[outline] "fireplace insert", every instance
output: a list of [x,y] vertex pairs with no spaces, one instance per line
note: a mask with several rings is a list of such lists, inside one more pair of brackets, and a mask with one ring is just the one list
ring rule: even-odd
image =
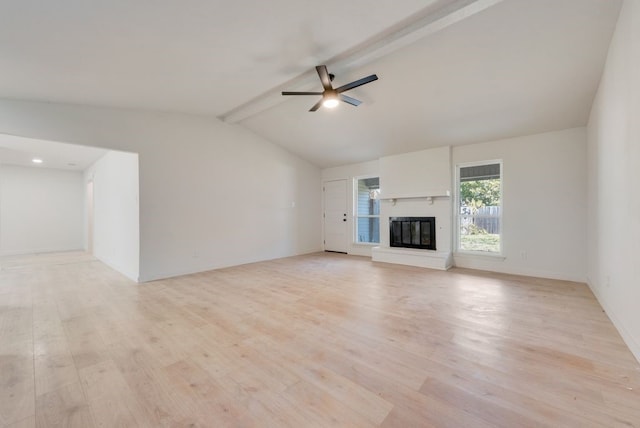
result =
[[435,217],[392,217],[389,219],[390,239],[390,247],[396,247],[412,248],[419,249],[436,250]]

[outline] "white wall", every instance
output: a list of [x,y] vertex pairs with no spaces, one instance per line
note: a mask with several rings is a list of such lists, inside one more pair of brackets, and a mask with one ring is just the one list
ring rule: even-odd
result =
[[640,361],[640,198],[638,189],[640,178],[640,0],[625,0],[610,48],[606,65],[597,96],[592,108],[588,129],[589,200],[588,241],[588,283],[636,357]]
[[236,125],[230,125],[213,118],[188,115],[9,100],[0,100],[0,133],[39,138],[139,153],[140,215],[140,280],[148,280],[321,250],[321,206],[320,169]]
[[[381,175],[381,195],[391,195],[384,185],[392,173],[391,183],[397,183],[416,178],[424,184],[424,188],[410,190],[416,194],[434,187],[439,191],[451,189],[456,164],[497,159],[503,159],[503,257],[453,254],[456,266],[500,272],[579,281],[586,281],[586,228],[587,193],[586,128],[573,129],[484,143],[452,147],[450,161],[447,147],[410,153],[392,159],[400,159],[405,168],[382,168],[383,160],[322,170],[323,180],[347,178],[350,187],[352,177],[363,175]],[[455,226],[452,219],[454,195],[449,198],[435,198],[432,205],[421,199],[398,199],[395,205],[388,201],[382,201],[380,218],[392,216],[434,216],[438,218],[437,245],[439,251],[454,251],[453,235]],[[424,179],[423,171],[409,167],[412,161],[419,166],[423,157],[439,158],[442,165],[431,169],[439,172],[434,179]],[[370,247],[351,244],[349,254],[370,255]],[[388,224],[381,220],[381,246],[388,245]],[[349,233],[353,236],[353,224],[349,220]],[[428,186],[427,182],[437,182],[438,186]],[[401,192],[402,185],[398,188],[391,191]]]
[[85,171],[84,176],[85,189],[88,182],[93,181],[93,255],[97,258],[134,281],[138,281],[139,273],[139,194],[138,171],[138,154],[110,151]]
[[586,218],[587,196],[586,131],[584,127],[484,143],[453,147],[453,164],[498,159],[503,159],[503,228],[502,233],[503,257],[454,255],[456,266],[501,272],[579,281],[586,281]]
[[82,176],[81,172],[6,165],[0,165],[0,255],[23,254],[57,251],[80,250],[83,246],[83,204],[84,198]]
[[384,182],[384,187],[381,191],[381,198],[387,198],[420,197],[430,195],[440,195],[451,190],[451,168],[450,164],[451,154],[451,148],[447,146],[380,158],[380,176]]
[[[376,245],[354,243],[354,216],[353,189],[354,177],[379,176],[382,197],[413,195],[423,195],[433,190],[440,192],[451,189],[450,158],[449,147],[444,147],[382,158],[380,160],[322,169],[322,182],[340,179],[347,179],[348,233],[348,254],[367,256],[371,257],[371,248]],[[451,213],[450,198],[437,198],[432,205],[424,199],[412,199],[398,200],[394,206],[387,200],[381,201],[381,217],[380,245],[389,247],[388,217],[393,216],[434,216],[438,217],[437,245],[439,251],[451,251]],[[434,158],[436,163],[432,165],[430,163]]]
[[374,161],[323,169],[321,173],[323,183],[327,181],[338,180],[343,179],[347,180],[347,220],[347,241],[347,250],[348,254],[365,256],[371,257],[371,248],[375,245],[367,244],[359,244],[354,242],[355,238],[354,197],[354,178],[359,177],[379,176],[379,164],[377,160]]

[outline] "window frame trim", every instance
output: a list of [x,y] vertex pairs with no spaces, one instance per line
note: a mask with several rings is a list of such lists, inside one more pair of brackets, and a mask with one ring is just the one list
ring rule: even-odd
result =
[[[353,203],[352,211],[353,215],[352,224],[353,224],[352,239],[354,245],[375,246],[379,246],[380,242],[375,243],[373,242],[362,242],[358,241],[358,218],[376,218],[380,219],[382,215],[358,215],[358,206],[357,202],[358,192],[358,184],[359,180],[367,179],[372,178],[377,178],[380,180],[380,174],[365,174],[367,175],[354,176],[352,184],[353,191],[352,198],[352,205]],[[379,226],[380,228],[380,221]]]
[[[456,163],[455,168],[455,190],[454,207],[453,205],[455,227],[454,240],[454,253],[469,256],[480,256],[498,258],[504,259],[504,223],[503,219],[504,215],[504,166],[503,159],[490,159],[488,160]],[[500,248],[499,252],[464,250],[460,248],[460,183],[460,168],[479,166],[499,163],[500,167],[500,214],[499,218],[500,226]],[[494,218],[487,216],[479,216],[481,217]]]

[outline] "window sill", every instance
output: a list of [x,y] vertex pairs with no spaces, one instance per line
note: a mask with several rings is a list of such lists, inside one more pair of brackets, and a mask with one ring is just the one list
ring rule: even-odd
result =
[[379,246],[380,244],[381,243],[376,243],[358,242],[354,242],[352,245],[356,246],[371,247]]
[[507,257],[502,254],[493,253],[477,252],[467,252],[459,251],[454,253],[454,257],[466,257],[470,258],[483,259],[495,261],[504,261]]

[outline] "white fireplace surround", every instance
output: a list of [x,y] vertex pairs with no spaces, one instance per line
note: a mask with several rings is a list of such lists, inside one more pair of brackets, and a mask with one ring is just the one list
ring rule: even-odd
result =
[[[451,169],[451,150],[447,146],[408,154],[384,157],[379,160],[381,193],[380,220],[380,245],[373,248],[371,252],[373,261],[399,264],[443,270],[449,269],[453,265],[452,248],[452,211],[451,184],[452,180]],[[436,250],[390,247],[389,219],[393,217],[436,217]]]
[[[383,205],[381,211],[386,214],[381,217],[381,245],[372,248],[372,261],[398,264],[442,270],[448,270],[454,264],[451,249],[451,219],[450,215],[435,215],[431,209],[425,210],[425,208],[432,208],[431,201],[415,201],[400,200],[393,204]],[[389,222],[391,217],[427,217],[436,217],[436,250],[390,247]],[[450,210],[450,200],[441,200],[434,204],[440,214],[445,210]],[[403,212],[403,216],[396,213]],[[387,214],[390,210],[392,213]]]

